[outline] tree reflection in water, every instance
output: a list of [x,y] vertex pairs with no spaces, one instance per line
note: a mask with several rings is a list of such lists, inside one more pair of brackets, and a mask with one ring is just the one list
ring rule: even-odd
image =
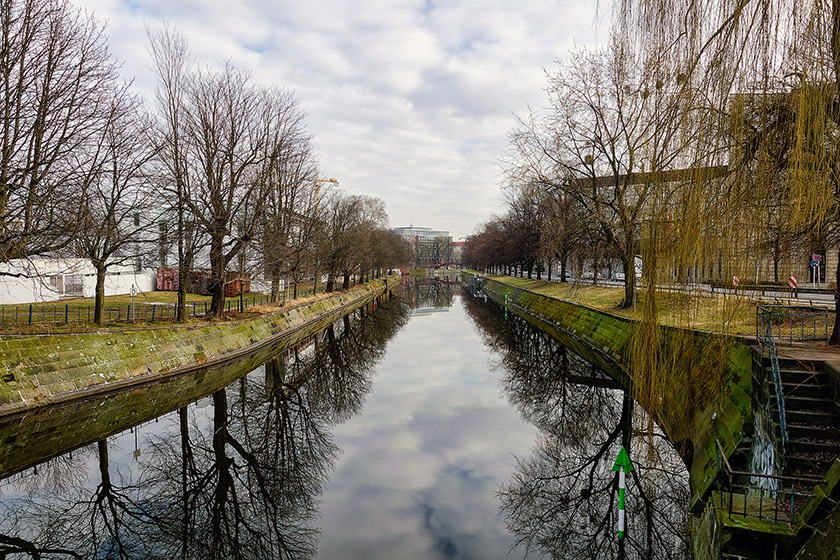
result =
[[279,356],[234,384],[212,394],[210,410],[185,405],[174,414],[163,416],[159,431],[145,438],[142,455],[134,466],[109,459],[109,447],[126,436],[118,436],[58,458],[2,482],[3,500],[0,504],[0,558],[185,558],[194,559],[311,558],[317,551],[317,500],[338,451],[332,440],[331,428],[359,411],[370,388],[371,367],[383,355],[386,342],[407,322],[406,306],[394,301],[355,313],[360,320],[348,317],[316,336],[311,344]]
[[[506,320],[497,306],[467,296],[464,301],[485,342],[496,349],[501,359],[498,369],[504,372],[502,383],[509,400],[526,419],[541,430],[531,457],[517,459],[517,472],[498,490],[507,527],[529,551],[554,558],[602,559],[607,558],[676,559],[690,558],[687,515],[689,495],[687,470],[672,446],[659,431],[652,442],[632,437],[633,400],[609,377],[516,315]],[[617,474],[611,470],[621,444],[629,449],[636,468],[628,478],[627,505],[628,530],[624,543],[617,540]]]

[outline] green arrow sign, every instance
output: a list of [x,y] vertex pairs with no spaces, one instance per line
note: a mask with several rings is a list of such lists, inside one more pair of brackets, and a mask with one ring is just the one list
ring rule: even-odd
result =
[[618,538],[623,540],[625,532],[625,477],[626,473],[633,470],[633,466],[623,445],[620,450],[611,471],[619,471],[619,500],[618,523]]
[[631,462],[628,454],[622,445],[619,452],[615,462],[611,470],[614,471],[619,471],[620,467],[624,467],[625,472],[629,472],[634,469]]

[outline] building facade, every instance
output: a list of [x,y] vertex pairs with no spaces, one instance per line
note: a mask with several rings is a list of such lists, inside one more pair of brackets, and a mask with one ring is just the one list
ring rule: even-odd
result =
[[398,235],[411,249],[414,267],[417,268],[454,261],[454,245],[449,231],[435,230],[426,227],[410,226],[393,228],[393,232]]

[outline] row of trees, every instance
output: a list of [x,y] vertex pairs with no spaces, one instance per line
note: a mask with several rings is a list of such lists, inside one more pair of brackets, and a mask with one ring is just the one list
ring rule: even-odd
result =
[[[753,2],[623,0],[616,4],[615,25],[609,48],[592,53],[577,53],[548,74],[548,106],[518,119],[511,133],[503,180],[509,203],[505,214],[488,222],[468,240],[464,259],[473,266],[498,270],[527,269],[547,261],[585,260],[594,264],[614,258],[621,263],[625,277],[624,308],[636,305],[636,259],[642,257],[645,288],[640,320],[629,343],[633,398],[651,418],[669,414],[668,396],[676,387],[705,387],[684,392],[685,405],[674,410],[703,409],[708,395],[719,394],[721,374],[717,367],[726,345],[699,353],[698,334],[686,329],[667,337],[659,326],[662,308],[658,289],[663,283],[720,279],[766,266],[778,281],[796,270],[784,271],[782,265],[817,253],[840,260],[840,93],[840,1],[772,3],[764,0]],[[709,301],[698,294],[687,294],[679,305],[667,304],[671,318],[687,326]],[[835,324],[829,343],[840,346],[840,265],[834,278]],[[513,486],[504,493],[517,512],[532,498]],[[652,424],[636,411],[638,434],[656,440]],[[720,317],[722,331],[737,314],[725,299]],[[671,426],[676,432],[690,427],[690,417]],[[513,526],[530,531],[532,520],[527,517]],[[528,468],[520,486],[531,491]]]
[[[641,59],[616,38],[608,49],[592,54],[579,52],[567,62],[558,62],[558,69],[548,75],[548,107],[544,115],[533,112],[518,119],[511,134],[504,183],[510,205],[507,214],[486,224],[471,242],[469,253],[475,264],[530,267],[541,262],[559,261],[563,281],[571,259],[592,263],[595,269],[606,262],[617,261],[626,278],[625,306],[632,306],[635,292],[636,258],[642,251],[641,240],[655,237],[654,230],[675,220],[674,214],[697,192],[707,193],[725,170],[714,164],[716,156],[698,159],[693,148],[703,137],[727,135],[712,107],[678,75],[660,75],[663,69],[660,62]],[[706,205],[690,209],[708,219]],[[501,247],[492,239],[501,237],[515,241]]]
[[[382,201],[333,193],[322,196],[315,153],[297,97],[286,89],[256,83],[249,73],[227,61],[221,68],[203,68],[191,57],[186,39],[171,28],[148,33],[152,64],[158,83],[154,104],[146,104],[118,74],[102,26],[64,0],[13,0],[0,6],[0,60],[3,82],[0,169],[0,261],[40,256],[86,257],[97,271],[97,319],[100,323],[107,268],[142,259],[164,265],[171,247],[176,247],[178,269],[209,268],[212,313],[222,315],[225,283],[231,272],[265,272],[276,300],[281,280],[302,281],[305,277],[327,275],[331,289],[336,275],[343,275],[345,287],[353,273],[365,277],[406,261],[400,241],[387,233],[387,219]],[[186,282],[179,283],[179,318],[184,319]]]
[[[634,305],[637,258],[644,260],[644,278],[652,284],[674,280],[716,280],[765,266],[777,283],[796,270],[783,270],[798,252],[806,257],[836,242],[840,188],[838,92],[840,30],[831,5],[791,5],[781,11],[768,7],[764,16],[780,23],[751,26],[738,8],[712,2],[684,7],[694,18],[651,0],[640,10],[624,1],[616,15],[617,26],[608,48],[593,53],[577,52],[548,74],[548,106],[518,118],[510,136],[503,186],[508,196],[508,212],[482,225],[468,243],[464,254],[472,265],[483,268],[529,270],[540,263],[559,262],[562,280],[569,263],[590,263],[596,269],[610,261],[619,262],[626,279],[624,306]],[[666,36],[649,30],[670,29]]]

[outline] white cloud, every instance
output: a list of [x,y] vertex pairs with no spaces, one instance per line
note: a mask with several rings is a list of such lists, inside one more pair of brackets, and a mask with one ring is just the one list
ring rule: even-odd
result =
[[125,61],[124,71],[149,98],[155,88],[146,48],[145,25],[158,29],[166,19],[188,37],[194,55],[203,64],[216,65],[227,59],[252,70],[256,79],[295,89],[309,115],[308,123],[320,155],[323,174],[337,177],[348,192],[379,196],[387,203],[392,225],[407,225],[411,214],[414,224],[449,230],[458,238],[470,233],[475,225],[501,209],[498,187],[500,157],[505,149],[512,112],[522,112],[526,104],[543,105],[544,70],[576,44],[587,44],[595,35],[596,2],[582,3],[569,0],[510,2],[499,0],[463,0],[444,2],[421,0],[347,2],[338,0],[259,2],[249,0],[203,1],[193,0],[75,0],[107,23],[111,46],[118,59]]

